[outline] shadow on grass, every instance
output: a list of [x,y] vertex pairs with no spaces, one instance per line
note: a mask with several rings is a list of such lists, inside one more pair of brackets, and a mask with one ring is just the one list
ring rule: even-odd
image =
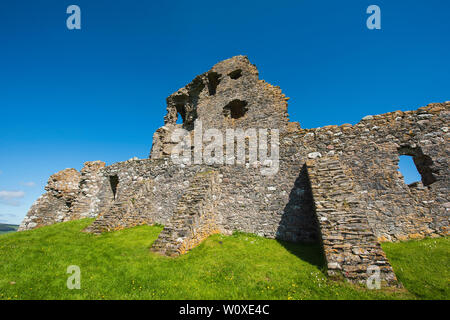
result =
[[323,272],[326,268],[326,262],[323,251],[322,247],[319,243],[315,244],[307,243],[294,243],[286,241],[280,240],[276,241],[281,244],[284,248],[292,254],[296,256],[303,261],[307,262],[318,267]]

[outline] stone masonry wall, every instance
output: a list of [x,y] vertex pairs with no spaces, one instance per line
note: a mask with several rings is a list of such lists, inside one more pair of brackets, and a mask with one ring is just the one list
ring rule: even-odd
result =
[[[93,208],[93,212],[98,212],[98,218],[87,230],[96,233],[115,230],[143,223],[156,223],[165,225],[176,210],[176,204],[190,186],[194,176],[199,172],[211,170],[217,171],[221,180],[220,189],[220,201],[216,208],[223,218],[223,228],[229,232],[236,230],[258,234],[262,236],[296,242],[301,241],[318,242],[317,229],[312,211],[312,199],[308,185],[305,179],[305,174],[301,172],[301,165],[283,167],[279,169],[287,178],[261,176],[260,169],[243,166],[212,166],[200,165],[182,166],[174,165],[169,159],[150,160],[133,160],[115,164],[102,170],[103,178],[98,196],[99,200]],[[110,177],[118,176],[115,199],[112,192]],[[124,201],[129,207],[133,198],[135,210],[120,210],[116,207],[123,206]],[[141,185],[145,182],[152,185],[141,195]]]
[[45,189],[47,192],[43,195],[33,204],[19,228],[19,231],[27,230],[60,222],[68,221],[88,217],[93,217],[91,210],[99,200],[97,197],[99,187],[98,185],[100,178],[100,169],[104,167],[106,163],[99,161],[85,163],[81,173],[74,169],[65,169],[51,176]]
[[[209,71],[198,76],[190,83],[167,98],[167,113],[164,119],[164,126],[156,131],[154,135],[150,158],[155,159],[170,155],[174,144],[171,140],[172,133],[178,128],[182,128],[192,132],[195,120],[200,120],[205,128],[214,128],[224,132],[228,128],[275,128],[283,132],[288,129],[287,99],[279,87],[275,87],[260,79],[258,71],[254,65],[250,63],[246,56],[237,56],[218,63]],[[183,124],[176,124],[180,117]],[[295,127],[297,123],[289,123]]]
[[81,174],[79,184],[79,192],[75,201],[74,202],[72,210],[72,219],[79,219],[89,217],[94,217],[97,215],[93,214],[93,209],[98,201],[97,195],[99,191],[100,186],[101,174],[101,169],[105,167],[105,163],[101,161],[94,161],[90,162],[85,162],[84,166],[81,170]]
[[102,178],[98,195],[99,202],[91,209],[99,217],[86,231],[97,233],[125,228],[145,223],[150,224],[156,223],[165,224],[174,212],[177,202],[189,185],[194,175],[202,169],[201,165],[184,169],[173,166],[167,159],[155,160],[144,159],[146,160],[131,160],[111,165],[102,170]]
[[[448,126],[450,114],[450,102],[440,104],[431,104],[414,111],[402,112],[398,111],[376,116],[368,116],[356,125],[329,126],[315,129],[303,129],[283,137],[281,143],[284,147],[280,150],[282,159],[297,159],[302,162],[309,158],[337,155],[341,163],[352,170],[355,186],[354,190],[364,204],[368,220],[379,241],[390,241],[449,235],[449,171],[448,160],[450,155]],[[419,171],[422,175],[422,182],[411,186],[406,185],[398,169],[399,155],[408,154],[413,156]]]
[[170,256],[174,256],[182,254],[195,247],[212,234],[224,232],[222,226],[222,220],[216,209],[220,194],[218,185],[219,179],[217,172],[213,171],[199,172],[194,178],[189,187],[178,202],[176,209],[156,241],[152,245],[152,251]]
[[[287,99],[279,88],[259,79],[258,70],[242,55],[217,63],[210,71],[200,75],[187,85],[168,97],[164,127],[157,130],[154,136],[150,159],[124,161],[105,167],[103,162],[87,162],[80,173],[73,169],[67,169],[51,177],[46,188],[46,193],[37,200],[22,223],[20,231],[83,217],[98,217],[86,231],[97,233],[131,227],[140,224],[170,224],[177,226],[177,230],[166,229],[165,234],[175,234],[184,228],[183,210],[178,207],[193,194],[199,173],[213,171],[217,174],[217,191],[220,199],[214,205],[214,215],[221,218],[217,228],[226,234],[236,230],[294,242],[323,242],[331,273],[338,271],[352,281],[363,281],[366,266],[373,264],[383,267],[383,276],[387,283],[395,283],[395,278],[379,246],[379,242],[445,236],[449,234],[450,188],[448,160],[450,156],[449,139],[450,102],[431,104],[413,111],[399,111],[365,117],[357,124],[334,125],[311,129],[301,129],[298,123],[289,122],[287,111]],[[175,143],[171,141],[171,134],[178,128],[184,128],[192,138],[196,133],[195,127],[201,120],[203,132],[211,127],[225,133],[227,128],[254,129],[278,129],[280,134],[279,145],[280,160],[278,172],[272,176],[261,175],[261,162],[240,165],[212,164],[174,164],[169,156]],[[407,186],[398,170],[399,155],[412,156],[423,181]],[[331,210],[337,215],[329,215],[320,206],[323,201],[332,201]],[[337,199],[325,194],[330,188],[336,192]],[[356,228],[351,236],[344,236],[349,228]],[[185,245],[181,251],[185,252],[190,245]],[[208,204],[206,198],[199,203]],[[183,123],[176,124],[179,117]]]
[[370,276],[367,272],[369,266],[377,266],[380,271],[380,279],[390,284],[396,284],[396,277],[370,226],[363,206],[354,190],[354,179],[350,170],[342,166],[338,156],[330,156],[307,161],[308,172],[311,183],[317,217],[319,222],[322,242],[330,276],[344,275],[347,279],[357,282],[364,282]]
[[84,231],[98,234],[107,231],[112,231],[144,224],[152,225],[156,222],[154,218],[154,199],[152,191],[154,186],[152,179],[142,180],[143,181],[136,182],[135,189],[129,189],[134,191],[125,196],[123,195],[112,201],[110,205],[100,212],[96,220],[89,226]]
[[72,220],[71,207],[78,195],[79,191],[80,173],[74,169],[65,169],[51,176],[45,188],[47,192],[40,197],[32,206],[17,231],[22,231],[65,221]]

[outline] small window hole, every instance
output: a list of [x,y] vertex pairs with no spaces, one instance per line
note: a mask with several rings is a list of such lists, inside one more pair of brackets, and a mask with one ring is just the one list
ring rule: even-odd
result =
[[241,77],[242,75],[242,70],[240,69],[238,69],[233,71],[228,74],[230,77],[230,78],[235,80]]
[[236,99],[229,103],[223,108],[223,112],[224,116],[229,118],[238,119],[244,116],[248,110],[247,105],[249,104],[245,101],[237,99]]

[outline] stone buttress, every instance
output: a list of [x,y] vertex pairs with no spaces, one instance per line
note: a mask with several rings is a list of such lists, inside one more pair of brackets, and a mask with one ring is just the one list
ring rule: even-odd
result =
[[183,254],[196,246],[212,234],[225,232],[221,226],[222,220],[216,209],[220,194],[219,180],[218,173],[214,171],[201,172],[196,175],[188,188],[177,204],[176,210],[152,246],[152,251],[171,256]]
[[367,272],[369,266],[377,268],[380,272],[380,279],[390,285],[396,283],[395,275],[369,224],[361,203],[354,191],[354,184],[352,175],[350,170],[344,169],[338,157],[325,157],[307,161],[307,165],[317,217],[319,223],[323,247],[328,269],[328,275],[333,276],[343,275],[346,279],[357,282],[364,282],[372,274]]

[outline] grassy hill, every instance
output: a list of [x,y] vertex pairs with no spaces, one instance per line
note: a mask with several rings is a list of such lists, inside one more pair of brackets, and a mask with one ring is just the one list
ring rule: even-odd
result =
[[[450,238],[432,239],[383,245],[399,278],[403,283],[406,289],[369,290],[359,286],[328,280],[324,274],[324,262],[319,245],[292,244],[240,233],[230,236],[214,235],[187,254],[176,258],[163,257],[148,250],[162,229],[158,226],[144,226],[103,234],[99,236],[79,232],[91,223],[92,218],[49,226],[31,231],[0,235],[0,299],[418,299],[450,299],[448,264],[449,266]],[[69,265],[78,265],[81,270],[81,290],[67,290],[66,283],[69,276],[66,272]]]
[[6,233],[18,231],[17,230],[19,226],[18,225],[4,224],[0,223],[0,235]]

